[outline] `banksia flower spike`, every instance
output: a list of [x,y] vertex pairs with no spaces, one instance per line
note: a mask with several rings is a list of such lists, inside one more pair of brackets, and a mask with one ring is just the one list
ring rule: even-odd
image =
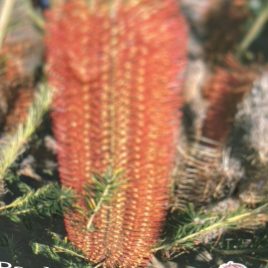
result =
[[246,67],[243,67],[236,62],[233,58],[229,58],[226,67],[217,67],[210,79],[209,78],[204,88],[203,93],[208,105],[201,133],[203,137],[223,144],[226,140],[234,120],[237,111],[238,105],[242,100],[246,93],[250,91],[252,87],[254,79],[257,75],[256,71],[250,69]]
[[34,99],[34,95],[35,91],[33,86],[29,85],[27,87],[23,87],[19,89],[15,97],[7,115],[5,119],[4,131],[7,132],[11,132],[16,128],[18,124],[23,122],[26,118],[28,110],[30,106]]
[[164,220],[168,197],[169,180],[175,153],[175,142],[178,130],[180,100],[178,91],[181,78],[180,75],[186,51],[185,25],[181,17],[175,0],[103,1],[88,1],[77,0],[69,2],[48,16],[47,50],[49,81],[57,91],[54,104],[53,121],[55,135],[58,142],[58,156],[60,168],[60,175],[63,185],[73,188],[80,198],[77,203],[86,211],[85,198],[85,186],[93,183],[93,173],[103,174],[110,168],[125,171],[120,179],[123,183],[106,206],[100,208],[93,220],[94,230],[86,230],[88,218],[77,211],[65,215],[65,223],[69,238],[86,256],[92,263],[102,263],[104,267],[145,267],[150,257],[150,250],[157,240]]
[[[29,75],[24,73],[22,63],[20,58],[22,53],[23,47],[15,47],[5,46],[0,53],[0,75],[1,79],[0,88],[0,94],[1,98],[0,105],[0,129],[3,131],[11,128],[15,125],[20,121],[18,118],[14,121],[15,117],[11,118],[11,114],[13,114],[13,110],[16,110],[16,115],[20,114],[22,120],[24,112],[20,113],[21,110],[20,107],[27,107],[26,102],[24,102],[25,98],[21,96],[27,91],[26,95],[33,94],[32,90],[33,88],[33,80]],[[23,104],[18,99],[20,99],[23,98]],[[9,119],[6,118],[10,115]],[[6,122],[9,121],[9,123]]]
[[187,204],[191,202],[198,205],[204,205],[214,200],[221,199],[232,192],[240,179],[243,173],[237,160],[231,158],[230,153],[225,148],[228,136],[232,128],[239,103],[240,103],[245,95],[251,90],[254,80],[257,75],[257,71],[253,68],[243,67],[232,58],[229,58],[224,67],[216,66],[211,75],[204,84],[202,93],[207,105],[204,118],[200,129],[195,138],[194,142],[190,145],[178,170],[176,188],[175,192],[176,196],[175,207],[182,210],[186,208]]
[[[209,88],[211,83],[218,79],[217,77],[226,70],[231,73],[231,67],[226,67],[226,58],[233,54],[245,31],[245,24],[250,14],[248,6],[248,1],[244,0],[236,0],[232,1],[220,0],[205,0],[201,1],[195,0],[181,0],[182,9],[189,24],[190,30],[189,55],[191,55],[191,59],[189,62],[185,77],[185,83],[183,91],[188,113],[191,129],[188,126],[187,131],[197,135],[205,115],[206,100],[202,95],[202,88]],[[225,42],[221,42],[220,36],[225,36]],[[236,27],[228,27],[228,25],[236,25]]]
[[[174,209],[184,210],[190,202],[198,206],[205,205],[214,200],[218,200],[231,194],[235,188],[243,173],[240,163],[232,158],[230,150],[226,148],[227,140],[237,111],[237,107],[245,95],[251,88],[256,72],[250,68],[244,67],[232,56],[245,30],[244,25],[250,14],[248,6],[248,1],[242,0],[227,1],[223,0],[216,1],[210,0],[199,1],[191,0],[181,0],[182,7],[190,26],[190,53],[194,60],[190,61],[189,67],[190,71],[187,73],[185,86],[186,114],[189,118],[185,129],[188,136],[187,144],[182,144],[183,149],[179,152],[178,162],[175,174],[175,184]],[[220,36],[226,36],[225,42],[220,42]],[[191,68],[199,71],[192,75]],[[236,27],[226,27],[229,25],[236,25]],[[189,91],[189,84],[192,88]]]
[[[28,13],[27,5],[26,1],[3,1],[10,8],[12,8],[12,12],[8,14],[8,18],[6,18],[8,25],[16,25],[16,27],[11,27],[7,32],[6,29],[2,31],[3,45],[2,43],[0,54],[0,75],[1,79],[0,86],[0,127],[2,131],[9,131],[15,127],[17,123],[22,122],[33,99],[35,83],[38,77],[36,77],[37,72],[35,71],[40,67],[43,53],[43,39],[33,25],[33,23]],[[4,19],[3,13],[1,18]]]

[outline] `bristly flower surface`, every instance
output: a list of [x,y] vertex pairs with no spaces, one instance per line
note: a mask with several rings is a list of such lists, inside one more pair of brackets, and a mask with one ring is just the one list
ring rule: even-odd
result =
[[[57,90],[54,105],[53,120],[54,130],[58,143],[58,154],[61,180],[64,186],[71,187],[80,197],[77,203],[86,213],[65,214],[65,223],[70,240],[83,251],[87,258],[94,263],[102,263],[104,267],[143,267],[147,265],[150,254],[150,250],[157,240],[165,215],[167,204],[170,173],[174,159],[176,138],[178,130],[179,115],[178,111],[180,102],[178,89],[181,82],[181,72],[186,52],[186,30],[175,0],[101,1],[88,1],[78,0],[69,2],[49,15],[48,20],[47,49],[49,81]],[[105,201],[94,217],[91,230],[87,230],[88,220],[85,201],[85,186],[93,182],[93,174],[104,174],[109,168],[123,170],[125,174],[119,178],[123,182],[107,205]]]
[[217,67],[212,76],[207,82],[203,90],[203,94],[208,103],[208,106],[202,129],[202,136],[204,137],[223,144],[226,140],[232,126],[237,109],[238,104],[241,102],[246,93],[248,93],[252,88],[254,79],[257,75],[256,70],[244,67],[237,62],[231,57],[229,57],[225,68]]

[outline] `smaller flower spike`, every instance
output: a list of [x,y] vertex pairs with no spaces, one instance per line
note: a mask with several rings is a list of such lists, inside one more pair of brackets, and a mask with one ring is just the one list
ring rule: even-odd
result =
[[203,121],[194,141],[187,148],[183,158],[180,158],[176,176],[177,180],[175,188],[176,199],[174,202],[174,208],[180,210],[184,210],[190,202],[198,206],[207,204],[214,200],[219,200],[232,192],[243,174],[240,164],[230,156],[230,152],[224,148],[233,124],[237,110],[238,105],[242,100],[246,93],[250,92],[254,80],[257,76],[257,72],[256,68],[250,67],[243,67],[232,58],[229,58],[224,67],[216,66],[209,78],[205,81],[202,93],[207,105]]
[[[19,111],[21,106],[26,108],[21,110],[27,110],[25,101],[24,104],[20,105],[17,100],[22,97],[25,91],[29,92],[32,91],[33,85],[32,77],[24,72],[22,61],[23,52],[24,48],[23,44],[14,46],[10,45],[5,45],[0,52],[0,76],[1,80],[0,85],[0,131],[6,131],[17,125],[17,123],[21,122],[18,118],[15,120],[11,118],[14,110]],[[25,114],[26,111],[21,113],[21,119],[23,119],[23,113]]]
[[201,135],[207,139],[224,144],[226,140],[234,120],[238,105],[242,100],[246,93],[250,91],[253,85],[253,82],[257,75],[256,70],[241,66],[234,59],[229,57],[226,68],[217,67],[211,77],[207,82],[202,93],[208,102],[208,106],[202,128]]
[[[186,36],[185,25],[175,0],[125,0],[98,1],[72,0],[51,13],[48,18],[47,39],[46,37],[49,81],[57,90],[54,106],[53,120],[54,130],[58,143],[58,157],[62,184],[75,190],[79,197],[78,204],[83,210],[84,214],[76,212],[65,215],[65,223],[69,238],[86,256],[92,263],[102,263],[103,267],[119,267],[123,268],[146,267],[149,261],[151,249],[158,239],[165,216],[167,205],[171,171],[174,158],[178,130],[180,101],[179,94],[182,67],[186,57]],[[93,219],[86,216],[87,211],[85,203],[85,186],[93,184],[93,172],[102,176],[110,168],[115,171],[123,169],[124,175],[120,177],[122,184],[108,203],[96,208],[97,212]]]
[[35,91],[33,87],[34,86],[29,85],[28,87],[24,87],[20,88],[15,96],[12,106],[5,120],[5,124],[4,129],[5,132],[11,132],[16,128],[18,124],[23,122],[26,118],[28,110],[31,104],[34,99],[34,95]]

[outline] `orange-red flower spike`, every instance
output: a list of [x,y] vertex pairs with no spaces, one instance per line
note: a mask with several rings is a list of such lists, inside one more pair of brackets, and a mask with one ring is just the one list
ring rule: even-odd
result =
[[180,98],[178,89],[181,81],[181,72],[186,53],[186,36],[185,25],[180,14],[175,0],[161,0],[95,1],[73,0],[48,15],[48,26],[46,39],[49,81],[57,90],[54,105],[53,120],[54,130],[58,143],[58,155],[62,185],[73,188],[80,196],[79,205],[84,207],[85,185],[92,183],[92,172],[103,174],[110,166],[114,170],[123,169],[125,182],[110,202],[110,206],[103,206],[94,219],[94,231],[86,230],[87,217],[75,212],[64,215],[69,239],[82,250],[88,259],[94,263],[102,262],[104,267],[145,267],[150,257],[151,248],[157,241],[165,215],[168,197],[169,180],[175,153],[175,142],[178,131]]
[[28,110],[34,98],[34,89],[32,85],[27,86],[29,87],[23,87],[19,88],[13,100],[12,107],[11,106],[9,112],[5,118],[5,122],[4,131],[9,132],[15,130],[18,125],[18,124],[23,122],[26,118]]
[[256,70],[252,68],[243,67],[233,60],[229,58],[228,65],[227,67],[217,67],[211,78],[207,82],[207,84],[204,89],[204,95],[208,102],[208,106],[205,119],[203,123],[202,136],[216,142],[223,143],[225,142],[230,130],[237,110],[237,106],[241,101],[244,96],[252,87],[253,81],[257,74]]
[[8,44],[3,47],[0,52],[0,77],[1,81],[0,86],[0,129],[1,131],[10,129],[17,125],[23,117],[22,113],[19,120],[19,118],[11,118],[15,109],[17,113],[23,105],[18,104],[17,100],[22,97],[22,91],[27,88],[27,92],[31,90],[33,86],[32,77],[24,71],[22,63],[23,44],[14,46]]

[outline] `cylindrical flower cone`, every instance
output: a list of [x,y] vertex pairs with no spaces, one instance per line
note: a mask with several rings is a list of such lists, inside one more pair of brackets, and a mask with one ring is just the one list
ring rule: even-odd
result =
[[103,267],[145,267],[150,257],[150,252],[159,237],[167,206],[170,178],[174,156],[179,123],[179,111],[180,103],[179,92],[182,70],[186,55],[186,34],[184,22],[181,17],[175,0],[103,1],[80,1],[69,2],[49,15],[46,43],[47,47],[48,71],[50,84],[57,90],[54,105],[54,111],[52,116],[55,135],[58,142],[58,155],[61,182],[64,186],[71,187],[79,196],[78,204],[86,210],[84,200],[86,194],[84,187],[92,182],[92,172],[102,174],[110,168],[123,170],[122,185],[107,205],[102,207],[94,219],[94,231],[86,230],[87,217],[76,212],[65,214],[65,223],[69,238],[85,255],[92,263],[103,263]]

